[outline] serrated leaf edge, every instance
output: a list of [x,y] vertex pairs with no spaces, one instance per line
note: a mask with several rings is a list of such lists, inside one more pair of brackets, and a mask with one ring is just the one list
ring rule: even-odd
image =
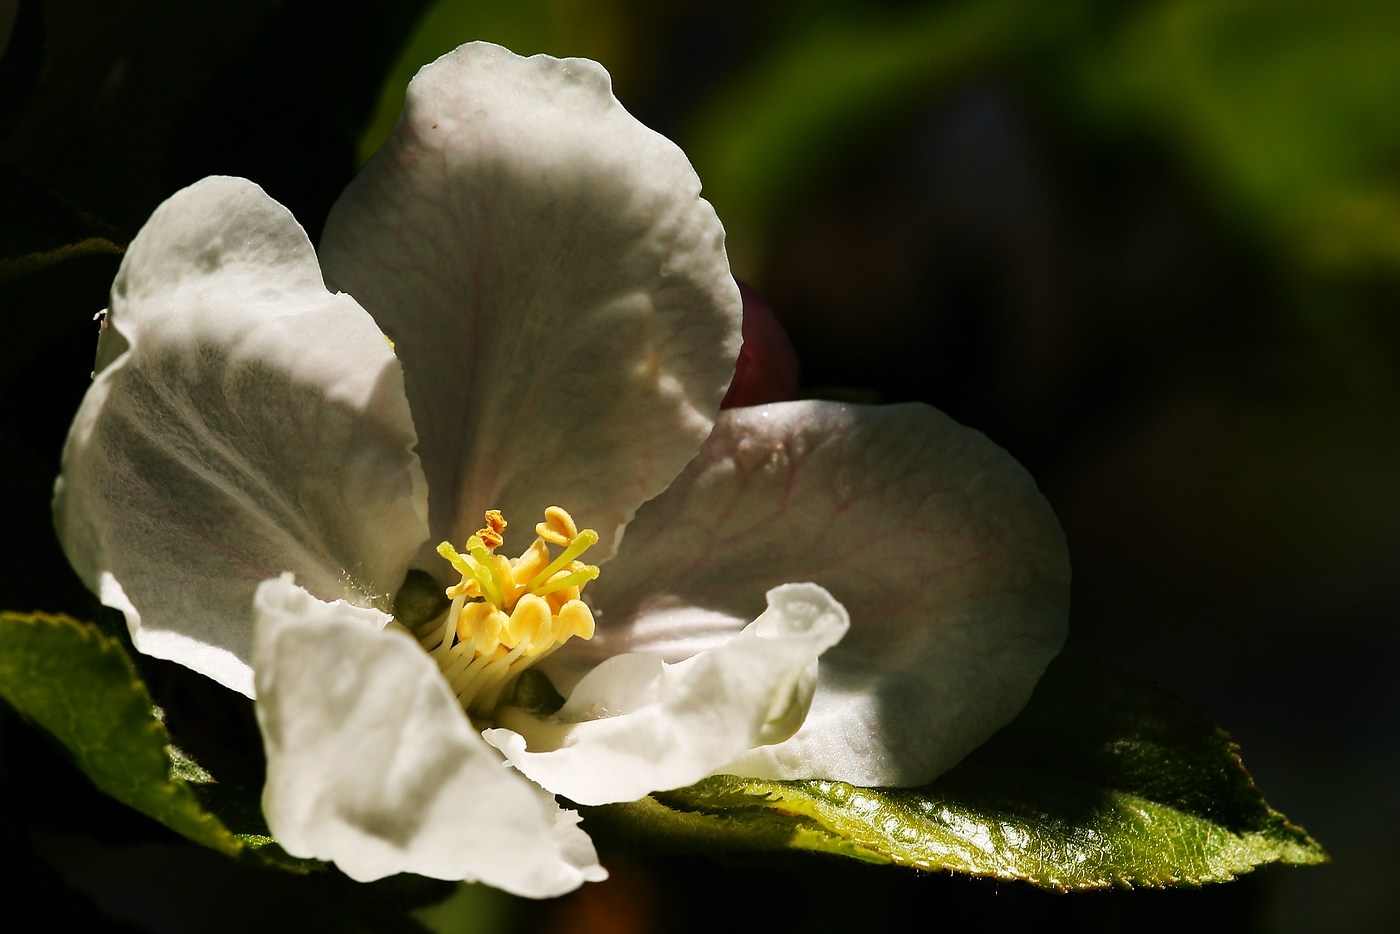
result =
[[[1280,839],[1276,830],[1238,834],[1175,808],[1127,793],[1107,789],[1104,796],[1119,808],[1133,810],[1146,817],[1149,810],[1165,810],[1204,825],[1211,834],[1233,840],[1229,850],[1237,857],[1218,871],[1189,878],[1172,875],[1149,875],[1138,873],[1109,874],[1096,879],[1066,882],[1048,874],[1038,876],[1015,872],[1000,872],[970,867],[951,859],[944,861],[910,858],[888,845],[885,839],[854,825],[846,834],[818,802],[786,793],[781,783],[765,783],[766,787],[726,789],[710,796],[710,802],[678,800],[664,792],[646,799],[674,814],[730,822],[746,809],[765,810],[794,819],[793,832],[786,845],[794,849],[834,854],[832,844],[837,842],[842,853],[870,862],[884,862],[924,871],[945,871],[1006,881],[1021,881],[1060,892],[1142,888],[1192,887],[1208,883],[1230,881],[1266,863],[1277,862],[1289,865],[1314,865],[1330,862],[1329,854],[1301,828],[1287,821],[1278,811],[1269,811],[1280,820],[1276,829],[1288,831],[1287,837]],[[717,802],[737,797],[749,800],[716,806]],[[846,785],[838,782],[821,782],[832,785]],[[855,793],[862,789],[845,786]]]

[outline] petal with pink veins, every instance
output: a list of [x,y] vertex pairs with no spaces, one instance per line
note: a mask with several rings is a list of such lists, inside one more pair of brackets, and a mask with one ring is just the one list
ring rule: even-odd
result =
[[1070,571],[1063,535],[1049,506],[1024,468],[984,436],[919,403],[878,407],[807,401],[725,411],[705,447],[670,488],[639,511],[616,558],[607,565],[593,592],[599,628],[593,641],[568,645],[541,666],[564,691],[600,660],[617,653],[649,653],[673,662],[722,643],[762,611],[765,590],[786,580],[812,581],[827,589],[850,612],[851,632],[821,658],[817,691],[805,724],[790,740],[750,750],[720,771],[774,779],[830,778],[867,786],[910,786],[924,783],[950,767],[1018,713],[1066,635]]
[[326,290],[310,240],[288,211],[244,178],[208,177],[163,202],[134,239],[118,271],[98,348],[97,372],[70,429],[53,508],[59,538],[76,571],[105,604],[123,610],[136,648],[180,663],[251,696],[252,598],[260,581],[290,570],[318,597],[384,604],[403,581],[409,562],[426,536],[427,493],[398,360],[371,318],[351,297]]

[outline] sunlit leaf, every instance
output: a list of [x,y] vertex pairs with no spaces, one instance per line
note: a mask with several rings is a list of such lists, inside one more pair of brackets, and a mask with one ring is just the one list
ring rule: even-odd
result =
[[1305,832],[1268,807],[1241,764],[1228,737],[1198,713],[1166,693],[1084,659],[1068,656],[1055,661],[1022,715],[953,770],[924,788],[866,789],[829,781],[765,782],[718,775],[689,788],[657,794],[638,803],[585,810],[585,827],[607,846],[677,852],[807,851],[914,867],[1022,880],[1057,889],[1196,884],[1227,880],[1267,862],[1307,864],[1327,861],[1326,853]]

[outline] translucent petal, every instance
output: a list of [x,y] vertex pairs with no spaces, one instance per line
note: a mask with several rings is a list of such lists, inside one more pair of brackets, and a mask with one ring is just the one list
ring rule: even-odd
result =
[[310,241],[288,211],[246,179],[210,177],[175,194],[158,208],[130,245],[115,281],[98,351],[98,371],[70,430],[53,504],[59,537],[79,576],[108,604],[124,611],[137,648],[179,662],[251,695],[251,604],[258,582],[290,569],[316,595],[376,603],[397,589],[426,530],[426,483],[413,448],[416,438],[396,357],[368,314],[349,297],[326,291]]
[[488,43],[470,43],[424,68],[409,86],[404,113],[392,137],[339,199],[328,220],[320,252],[329,282],[355,296],[397,344],[432,494],[432,534],[460,543],[480,525],[484,509],[501,508],[512,524],[505,533],[507,554],[524,549],[544,508],[558,503],[602,536],[598,557],[606,557],[638,506],[665,488],[706,438],[735,366],[740,343],[741,300],[723,249],[723,231],[684,155],[674,144],[638,123],[613,97],[607,72],[591,60],[520,56]]
[[604,877],[591,844],[570,815],[503,764],[474,731],[430,658],[407,633],[383,628],[389,617],[376,611],[316,600],[285,576],[262,583],[256,594],[256,647],[257,713],[269,764],[262,805],[275,838],[293,856],[333,860],[348,876],[363,882],[405,871],[442,879],[478,880],[529,897],[551,897]]
[[767,778],[832,778],[869,786],[922,784],[954,764],[1018,712],[1066,635],[1069,592],[1069,562],[1059,524],[1029,475],[1002,449],[926,405],[872,407],[809,401],[726,411],[703,450],[670,489],[640,510],[619,553],[592,589],[599,631],[591,642],[565,646],[545,668],[558,685],[614,653],[655,653],[672,660],[722,640],[762,609],[764,590],[784,580],[811,580],[828,589],[850,611],[851,633],[822,658],[817,692],[803,728],[788,741],[748,752],[725,770]]
[[757,743],[788,736],[801,721],[812,696],[813,669],[822,653],[840,640],[850,626],[844,609],[824,589],[811,584],[790,584],[770,590],[764,617],[725,643],[671,666],[645,655],[622,655],[609,659],[580,681],[557,716],[543,721],[510,707],[496,714],[503,726],[483,733],[520,771],[547,789],[587,806],[637,799],[652,791],[685,786],[709,775]]

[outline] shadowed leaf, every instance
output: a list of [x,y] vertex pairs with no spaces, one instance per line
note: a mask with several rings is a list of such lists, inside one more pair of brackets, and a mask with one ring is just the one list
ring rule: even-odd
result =
[[[256,862],[303,872],[316,864],[288,857],[264,833],[236,834],[201,804],[192,787],[218,788],[213,776],[173,746],[147,690],[120,644],[92,626],[61,615],[0,613],[0,697],[55,738],[98,789],[194,841],[230,856],[251,858]],[[247,810],[248,802],[232,802],[230,808]]]

